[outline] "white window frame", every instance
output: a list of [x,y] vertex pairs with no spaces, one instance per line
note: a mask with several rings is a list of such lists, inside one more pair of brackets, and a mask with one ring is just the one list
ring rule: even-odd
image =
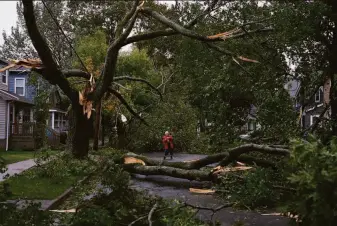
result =
[[0,74],[2,75],[0,76],[4,76],[6,77],[6,81],[5,84],[2,80],[2,77],[1,78],[2,85],[3,84],[8,85],[9,74],[9,70],[6,70],[5,73]]
[[[322,97],[321,96],[325,95],[324,94],[323,91],[323,87],[321,86],[318,91],[315,95],[314,99],[315,97],[315,100],[316,104],[317,103],[321,102]],[[322,95],[321,94],[322,91]]]
[[[26,86],[25,88],[26,84],[26,79],[24,78],[15,78],[14,88],[14,92],[18,95],[21,96],[25,96],[26,92],[25,94],[26,88],[25,90]],[[17,80],[23,80],[24,81],[23,90],[23,95],[21,95],[16,93],[17,84]]]
[[316,116],[318,119],[320,115],[311,115],[310,118],[310,126],[314,125],[313,124],[313,120]]

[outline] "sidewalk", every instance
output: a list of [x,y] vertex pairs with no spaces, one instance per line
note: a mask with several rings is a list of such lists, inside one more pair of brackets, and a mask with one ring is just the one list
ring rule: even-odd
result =
[[7,171],[4,173],[0,173],[0,182],[1,182],[7,179],[3,178],[8,174],[9,176],[13,176],[13,175],[21,173],[26,170],[36,165],[34,159],[30,159],[28,160],[22,161],[7,165]]

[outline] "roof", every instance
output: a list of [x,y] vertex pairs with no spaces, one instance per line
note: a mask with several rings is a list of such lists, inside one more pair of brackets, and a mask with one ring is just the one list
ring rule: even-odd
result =
[[290,96],[290,97],[295,98],[298,94],[299,89],[300,91],[300,81],[296,80],[290,80],[289,82],[285,84],[285,88],[288,92]]
[[27,104],[32,105],[34,105],[34,103],[24,97],[18,95],[7,91],[3,90],[0,89],[0,95],[4,100],[8,100],[18,102]]
[[0,62],[2,62],[6,64],[8,64],[8,61],[4,60],[5,59],[0,58]]

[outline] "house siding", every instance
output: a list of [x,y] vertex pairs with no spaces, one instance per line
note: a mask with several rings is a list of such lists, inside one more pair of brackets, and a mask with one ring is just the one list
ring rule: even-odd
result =
[[9,92],[15,93],[15,78],[25,78],[25,98],[33,102],[36,94],[36,89],[35,87],[28,84],[29,78],[29,74],[26,72],[22,72],[10,71],[9,78],[8,86],[9,88]]
[[[8,85],[3,83],[2,82],[2,74],[6,73],[5,72],[1,72],[0,75],[0,89],[8,91]],[[2,68],[8,65],[1,63],[0,64],[0,68]],[[6,79],[8,80],[8,78]],[[6,82],[8,83],[8,81]]]
[[6,128],[7,124],[6,126],[7,106],[7,101],[3,100],[0,96],[0,140],[6,139]]

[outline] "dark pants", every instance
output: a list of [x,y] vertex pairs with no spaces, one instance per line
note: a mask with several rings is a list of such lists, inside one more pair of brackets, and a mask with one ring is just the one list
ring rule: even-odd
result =
[[169,148],[170,149],[165,149],[165,153],[164,151],[165,155],[166,157],[169,153],[171,157],[172,155],[173,157],[173,149]]

